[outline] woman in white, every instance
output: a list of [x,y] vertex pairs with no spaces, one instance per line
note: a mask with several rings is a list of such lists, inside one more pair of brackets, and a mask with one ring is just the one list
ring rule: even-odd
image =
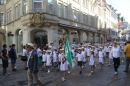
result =
[[54,48],[53,55],[53,57],[54,69],[57,67],[58,57],[58,53],[56,48]]
[[113,61],[111,60],[113,60],[112,53],[112,46],[109,46],[109,67]]
[[98,54],[99,57],[100,69],[102,69],[103,61],[104,63],[104,57],[103,59],[104,55],[104,54],[102,50],[102,47],[100,47],[99,56]]
[[[26,46],[23,46],[22,56],[27,56],[27,53]],[[24,70],[27,70],[27,61],[24,61]]]
[[47,58],[46,51],[44,50],[43,49],[42,61],[42,69],[43,71],[47,60]]
[[120,49],[117,45],[117,42],[114,42],[113,44],[112,51],[112,55],[114,64],[115,74],[119,73],[118,72],[118,69],[120,65],[120,58],[121,54]]
[[94,70],[94,53],[91,49],[90,61],[89,59],[89,64],[91,67],[91,71],[93,74]]
[[51,51],[49,50],[47,50],[47,56],[46,65],[48,69],[48,73],[50,73],[50,68],[52,65],[52,58]]
[[88,45],[87,52],[87,58],[89,62],[89,58],[91,53],[91,45]]
[[[61,60],[60,69],[62,72],[63,70],[63,74],[62,81],[65,81],[66,77],[66,71],[68,70],[68,66],[66,58],[63,52],[61,54],[60,62]],[[64,49],[60,49],[63,51],[64,51]]]
[[98,62],[98,46],[96,46],[94,50],[94,54],[95,62],[95,68]]
[[86,55],[86,53],[83,46],[82,49],[81,53],[83,57],[83,63],[82,68],[85,67],[86,62],[87,60]]

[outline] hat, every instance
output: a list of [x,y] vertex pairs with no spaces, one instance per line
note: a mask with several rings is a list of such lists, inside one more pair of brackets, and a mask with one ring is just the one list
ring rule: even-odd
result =
[[59,49],[62,51],[64,51],[64,49]]
[[78,50],[81,50],[81,48],[78,48]]
[[48,53],[52,51],[48,50],[46,52]]
[[43,50],[44,53],[46,50]]
[[112,46],[109,46],[110,49]]
[[91,46],[94,48],[96,46]]
[[84,47],[80,47],[83,49],[84,49]]
[[33,48],[34,48],[34,44],[30,43],[28,43],[27,46],[29,46]]
[[57,49],[55,46],[54,49]]
[[101,50],[103,47],[100,47]]

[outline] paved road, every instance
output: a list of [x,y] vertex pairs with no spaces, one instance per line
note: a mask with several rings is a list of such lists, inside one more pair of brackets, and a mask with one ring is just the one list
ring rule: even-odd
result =
[[[39,74],[40,77],[44,86],[130,86],[130,73],[124,73],[123,71],[125,67],[124,63],[121,63],[121,66],[120,66],[118,75],[114,75],[114,71],[113,66],[108,67],[108,63],[104,64],[103,70],[99,70],[99,66],[97,66],[94,73],[92,75],[90,72],[90,67],[88,66],[83,69],[83,74],[81,75],[79,75],[78,70],[78,68],[76,67],[72,69],[71,70],[71,74],[67,74],[67,80],[64,82],[61,81],[62,73],[60,72],[53,71],[50,73],[49,74],[44,71],[40,71]],[[2,75],[2,67],[0,70],[0,86],[27,86],[27,77],[26,72],[27,71],[23,70],[23,65],[22,63],[18,58],[17,63],[18,71],[16,72],[12,72],[10,68],[8,69],[11,75],[7,76]],[[39,86],[35,83],[37,82],[34,82],[34,86]]]

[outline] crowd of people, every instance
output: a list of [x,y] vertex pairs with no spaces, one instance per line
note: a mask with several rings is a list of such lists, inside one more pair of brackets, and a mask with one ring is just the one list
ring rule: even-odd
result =
[[[130,42],[127,43],[129,44],[126,44],[122,42],[118,42],[106,43],[102,44],[96,43],[92,44],[88,42],[84,43],[80,43],[80,42],[76,44],[74,42],[73,46],[70,46],[72,55],[73,55],[74,59],[76,59],[77,63],[77,64],[79,67],[79,72],[80,76],[82,73],[82,69],[86,67],[88,65],[90,66],[90,70],[92,74],[99,63],[100,69],[101,71],[104,63],[108,61],[108,66],[114,65],[115,76],[117,73],[118,75],[118,69],[120,65],[120,58],[126,59],[126,68],[124,72],[128,72],[129,65],[130,61]],[[30,84],[27,86],[32,86],[33,82],[33,76],[39,85],[40,86],[42,86],[42,84],[38,77],[38,66],[42,66],[41,71],[47,71],[47,73],[50,73],[52,68],[57,72],[62,71],[63,73],[62,81],[65,81],[66,77],[66,72],[70,73],[70,67],[69,63],[66,58],[66,56],[64,53],[64,44],[62,43],[61,42],[57,48],[54,46],[54,42],[50,43],[50,45],[47,45],[41,48],[40,46],[35,44],[29,43],[27,45],[23,46],[22,57],[26,58],[28,59],[24,60],[24,69],[28,71],[28,80],[29,80],[28,84]],[[11,45],[8,51],[7,49],[7,45],[5,43],[3,46],[3,49],[0,55],[2,59],[3,65],[3,75],[9,75],[8,71],[7,73],[8,61],[8,57],[11,58],[12,70],[12,71],[16,71],[15,65],[17,56],[16,53],[15,44]],[[105,59],[109,59],[109,61],[107,60]]]

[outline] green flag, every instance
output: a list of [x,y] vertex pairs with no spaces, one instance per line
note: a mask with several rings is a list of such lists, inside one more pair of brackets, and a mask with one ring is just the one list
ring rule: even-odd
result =
[[73,56],[71,50],[70,52],[69,42],[68,44],[68,40],[69,39],[65,38],[64,45],[64,50],[66,58],[70,66],[73,67],[75,66],[75,60]]

